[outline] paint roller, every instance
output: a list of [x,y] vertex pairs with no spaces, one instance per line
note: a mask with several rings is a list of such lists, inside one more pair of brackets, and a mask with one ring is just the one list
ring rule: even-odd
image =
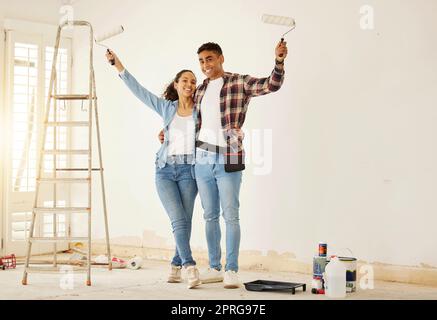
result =
[[[286,26],[291,28],[288,31],[282,35],[281,39],[281,43],[284,42],[284,38],[286,34],[295,29],[296,25],[294,18],[289,17],[272,15],[264,14],[263,13],[262,20],[265,23],[277,25],[281,25]],[[284,55],[282,54],[279,56],[281,57]]]
[[[99,35],[95,37],[95,43],[106,48],[108,53],[110,53],[110,48],[105,45],[100,42],[102,42],[108,39],[118,35],[124,32],[124,29],[121,25],[103,34]],[[111,66],[115,64],[115,59],[111,59],[110,62]]]

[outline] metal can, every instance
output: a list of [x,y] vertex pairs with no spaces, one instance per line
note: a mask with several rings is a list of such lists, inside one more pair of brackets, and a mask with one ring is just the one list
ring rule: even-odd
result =
[[325,272],[326,261],[326,257],[316,256],[313,259],[313,277],[322,277],[324,272]]
[[321,257],[326,257],[327,255],[327,243],[325,242],[319,242],[318,249],[318,255]]
[[357,259],[353,257],[339,257],[339,260],[345,265],[346,269],[346,289],[347,293],[357,292],[356,291],[357,271]]

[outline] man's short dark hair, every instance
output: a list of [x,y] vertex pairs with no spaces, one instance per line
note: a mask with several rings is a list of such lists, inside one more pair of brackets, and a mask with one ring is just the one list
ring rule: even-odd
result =
[[203,51],[212,51],[218,54],[219,55],[223,55],[221,47],[216,43],[210,42],[207,43],[205,43],[198,49],[197,54],[199,54]]

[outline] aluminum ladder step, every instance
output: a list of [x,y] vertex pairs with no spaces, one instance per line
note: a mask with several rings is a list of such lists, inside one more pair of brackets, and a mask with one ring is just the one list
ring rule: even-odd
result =
[[53,208],[54,207],[48,208],[42,207],[38,207],[33,209],[34,214],[35,213],[90,213],[91,209],[90,208],[80,207],[71,207],[59,208],[61,207]]
[[89,126],[89,122],[83,121],[65,121],[61,122],[46,122],[47,126],[52,127],[85,127]]
[[47,155],[87,155],[91,152],[88,150],[43,150],[43,153]]
[[32,242],[48,242],[52,243],[59,242],[89,242],[89,238],[87,237],[29,237],[29,240]]
[[89,183],[91,180],[87,178],[41,178],[36,180],[38,181],[36,182],[43,183]]
[[[84,94],[66,94],[62,95],[51,95],[52,98],[56,100],[88,100],[90,99],[90,95]],[[94,101],[96,98],[97,97],[93,97]]]
[[[89,171],[89,169],[87,168],[56,168],[56,171],[63,171],[67,172],[72,171]],[[104,170],[103,168],[99,169],[101,168],[92,168],[91,171],[102,171]]]
[[[64,266],[52,267],[36,267],[32,266],[25,268],[26,272],[31,273],[58,273],[68,271],[71,267],[71,271],[77,273],[86,273],[88,269],[87,267],[81,267],[69,265],[63,265]],[[64,268],[67,266],[68,268],[69,269]]]

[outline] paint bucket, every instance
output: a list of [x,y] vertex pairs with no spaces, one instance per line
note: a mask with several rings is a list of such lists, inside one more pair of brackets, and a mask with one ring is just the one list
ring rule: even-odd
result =
[[346,292],[349,293],[356,292],[357,270],[357,259],[353,257],[339,257],[340,262],[342,262],[346,269]]

